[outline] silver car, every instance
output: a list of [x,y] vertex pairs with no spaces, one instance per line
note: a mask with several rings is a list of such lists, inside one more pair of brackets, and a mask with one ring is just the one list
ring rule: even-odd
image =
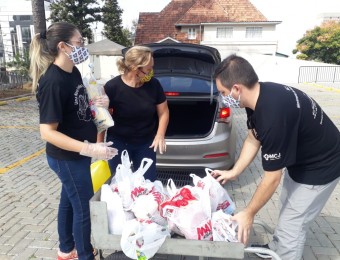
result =
[[235,159],[236,141],[236,133],[232,118],[232,110],[223,106],[220,101],[218,92],[215,83],[212,78],[216,65],[221,62],[220,53],[214,48],[200,45],[176,43],[172,44],[155,44],[146,45],[152,49],[154,58],[154,69],[155,75],[161,83],[166,94],[170,113],[170,119],[166,134],[167,151],[163,154],[157,154],[157,164],[158,178],[166,180],[170,177],[176,181],[187,180],[190,172],[202,176],[206,167],[214,169],[228,169],[232,167]]

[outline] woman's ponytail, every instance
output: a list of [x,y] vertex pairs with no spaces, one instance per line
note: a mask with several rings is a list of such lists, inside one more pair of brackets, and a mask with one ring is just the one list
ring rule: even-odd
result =
[[41,35],[40,33],[35,35],[32,40],[30,46],[30,75],[32,79],[32,92],[35,93],[37,89],[38,80],[39,80],[41,76],[45,73],[50,64],[54,61],[54,57],[50,55],[47,47],[46,40],[46,33],[45,31],[45,35]]

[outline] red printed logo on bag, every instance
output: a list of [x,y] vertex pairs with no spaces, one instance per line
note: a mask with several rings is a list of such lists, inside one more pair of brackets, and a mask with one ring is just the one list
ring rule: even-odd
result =
[[211,220],[208,221],[208,222],[201,227],[198,227],[197,230],[197,234],[198,240],[212,240],[212,227]]
[[223,202],[218,204],[217,206],[217,210],[221,210],[220,209],[223,211],[229,207],[230,206],[230,202],[226,200],[226,201]]
[[145,188],[141,187],[135,187],[131,192],[131,198],[134,200],[141,195],[145,195],[147,192],[147,190]]

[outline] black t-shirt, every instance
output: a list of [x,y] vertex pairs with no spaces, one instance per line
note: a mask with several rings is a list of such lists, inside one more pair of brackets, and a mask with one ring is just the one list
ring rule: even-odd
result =
[[[92,119],[91,112],[88,102],[88,98],[84,84],[83,86],[81,75],[78,69],[74,66],[72,73],[66,72],[52,63],[44,75],[40,78],[37,93],[37,99],[39,103],[40,119],[40,124],[58,123],[57,131],[61,132],[70,137],[82,141],[87,140],[90,142],[96,142],[97,129]],[[70,160],[84,158],[78,153],[64,150],[53,145],[47,142],[46,147],[46,153],[53,158],[63,160]]]
[[264,170],[269,171],[274,171],[286,167],[292,179],[299,183],[313,185],[321,185],[329,183],[340,176],[340,133],[334,124],[315,101],[305,93],[292,87],[269,82],[260,82],[260,94],[254,111],[246,107],[248,119],[248,129],[253,128],[256,135],[262,146],[262,162]]
[[124,141],[131,143],[143,143],[153,139],[157,131],[158,123],[158,118],[156,106],[164,102],[166,98],[162,87],[157,79],[153,78],[148,82],[137,88],[133,88],[127,85],[122,81],[121,76],[117,76],[106,83],[104,87],[106,93],[110,99],[110,103],[109,107],[113,109],[112,117],[114,121],[114,126],[109,128],[107,134],[121,139]]

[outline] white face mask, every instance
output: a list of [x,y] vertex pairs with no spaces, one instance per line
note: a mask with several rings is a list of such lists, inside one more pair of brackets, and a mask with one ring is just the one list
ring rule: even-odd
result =
[[88,49],[82,46],[74,46],[67,43],[65,44],[72,48],[72,52],[69,54],[66,53],[69,58],[70,58],[73,63],[77,65],[83,62],[88,59],[89,55]]
[[238,100],[234,99],[232,95],[232,90],[229,95],[225,96],[224,96],[221,94],[220,93],[221,100],[224,106],[229,107],[236,108],[240,108],[240,94]]

